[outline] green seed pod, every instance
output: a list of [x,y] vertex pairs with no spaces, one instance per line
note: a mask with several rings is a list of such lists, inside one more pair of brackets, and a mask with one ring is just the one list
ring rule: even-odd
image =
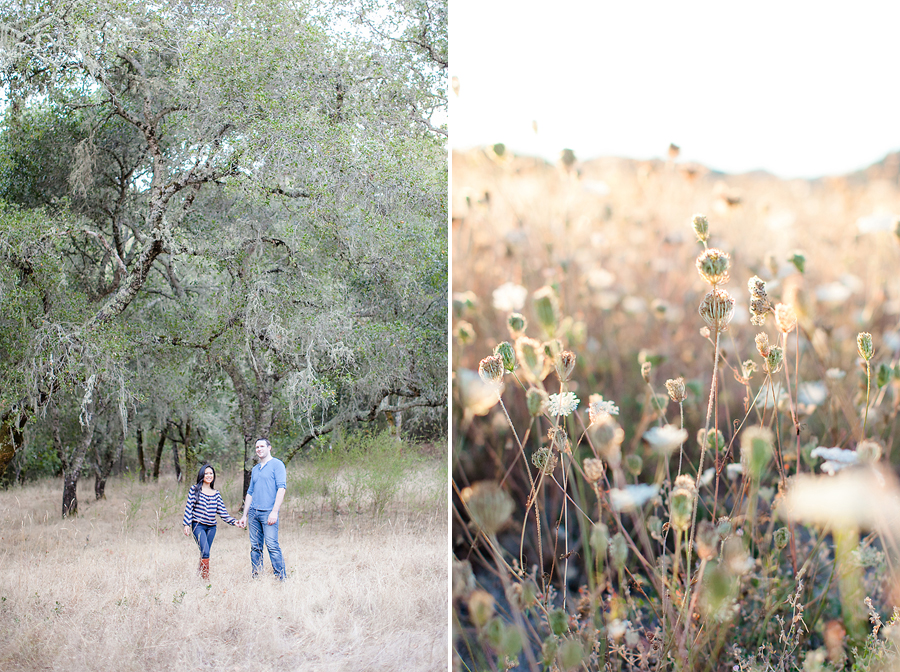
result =
[[464,346],[470,344],[475,339],[476,333],[473,326],[467,321],[463,320],[459,320],[455,329],[454,328],[454,333],[458,342]]
[[628,545],[622,532],[619,532],[610,539],[609,552],[610,558],[613,568],[621,572],[625,565],[628,555]]
[[503,366],[506,372],[513,372],[516,367],[516,359],[515,350],[511,343],[503,341],[494,348],[494,354],[502,356]]
[[671,523],[674,528],[682,531],[686,531],[690,528],[693,509],[693,504],[696,497],[696,491],[692,480],[689,476],[683,475],[676,478],[675,485],[670,497],[670,505]]
[[552,337],[555,335],[559,325],[559,309],[558,298],[555,291],[550,286],[546,286],[534,292],[533,296],[535,311],[539,323],[546,333]]
[[546,638],[542,644],[542,657],[545,667],[550,667],[555,661],[559,647],[559,643],[557,638],[555,635],[551,635]]
[[558,659],[559,663],[562,670],[571,670],[580,667],[585,658],[585,652],[584,647],[581,642],[573,639],[567,639],[559,646]]
[[527,327],[527,321],[525,317],[519,313],[515,312],[510,314],[507,320],[507,326],[511,336],[514,340],[520,337],[525,331]]
[[500,658],[514,658],[519,654],[522,649],[522,638],[518,627],[513,624],[507,624],[501,629],[499,640],[494,648]]
[[608,527],[601,522],[593,524],[591,532],[590,539],[591,548],[598,557],[605,557],[609,546],[609,536]]
[[874,354],[874,347],[871,333],[866,332],[859,333],[857,338],[858,352],[861,358],[868,362],[871,360]]
[[767,466],[774,453],[774,436],[768,428],[752,426],[744,430],[741,436],[741,461],[745,475],[758,482],[763,471]]
[[636,477],[641,473],[643,466],[643,461],[640,455],[630,454],[624,457],[624,467],[631,475]]
[[706,216],[701,214],[695,214],[692,219],[692,227],[696,235],[699,242],[706,243],[709,237],[709,225]]
[[779,346],[771,346],[765,357],[765,365],[768,373],[773,374],[779,371],[783,362],[783,349]]
[[805,266],[806,258],[803,252],[799,251],[795,251],[792,256],[788,258],[788,262],[794,265],[798,272],[803,273],[805,272]]
[[546,410],[547,405],[549,402],[549,396],[543,389],[531,387],[526,394],[526,403],[529,413],[532,417],[540,415]]
[[561,635],[567,631],[569,626],[568,621],[568,615],[566,611],[562,609],[554,609],[548,616],[548,623],[551,630],[557,636]]
[[878,365],[876,372],[876,384],[878,388],[882,388],[888,384],[891,381],[893,372],[891,368],[883,362]]
[[774,544],[778,550],[782,550],[789,544],[790,533],[787,527],[781,527],[774,532],[773,537]]

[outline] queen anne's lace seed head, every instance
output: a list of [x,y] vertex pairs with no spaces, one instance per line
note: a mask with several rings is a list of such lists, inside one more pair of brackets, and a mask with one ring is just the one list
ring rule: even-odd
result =
[[765,357],[765,361],[766,371],[771,374],[773,374],[779,371],[783,362],[783,349],[779,346],[771,346]]
[[699,313],[708,326],[723,332],[734,316],[734,310],[735,300],[729,295],[727,291],[719,289],[714,289],[705,296],[699,308]]
[[508,341],[503,341],[496,346],[493,353],[502,357],[504,369],[507,372],[511,373],[515,370],[517,365],[514,347]]
[[503,357],[500,355],[491,355],[481,360],[479,367],[479,375],[485,383],[493,385],[499,385],[502,381],[504,373],[504,368]]
[[507,326],[512,339],[517,339],[524,334],[527,326],[527,321],[524,316],[517,312],[512,312],[507,319]]
[[583,463],[584,473],[587,481],[596,487],[603,479],[605,474],[605,468],[602,460],[595,458],[585,458]]
[[467,508],[472,520],[483,532],[489,536],[496,534],[509,520],[515,508],[513,498],[494,481],[480,481],[462,490],[461,497]]
[[543,447],[535,451],[532,457],[532,462],[543,474],[549,474],[553,472],[558,462],[558,457],[552,450],[546,447]]
[[560,353],[556,361],[556,370],[560,381],[564,382],[570,379],[575,366],[576,356],[573,352],[566,350]]
[[762,357],[766,357],[768,355],[770,348],[768,336],[766,333],[762,332],[756,335],[755,340],[755,344],[757,349],[759,353]]
[[665,386],[670,397],[674,402],[679,403],[683,402],[686,397],[686,389],[685,382],[683,377],[679,377],[674,379],[670,379],[666,381]]
[[611,401],[605,400],[599,395],[591,395],[589,399],[589,420],[592,425],[599,422],[609,416],[615,415],[619,415],[619,408]]
[[730,258],[730,254],[715,248],[710,248],[703,251],[696,259],[696,266],[701,277],[714,287],[720,284],[728,282],[729,278]]

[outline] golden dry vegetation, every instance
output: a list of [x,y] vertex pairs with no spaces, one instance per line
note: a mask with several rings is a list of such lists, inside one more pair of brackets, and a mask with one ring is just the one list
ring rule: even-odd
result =
[[[289,464],[289,487],[280,522],[280,539],[290,577],[282,584],[275,580],[266,554],[266,576],[251,580],[247,532],[220,522],[211,555],[211,579],[203,582],[196,572],[199,555],[194,541],[182,535],[181,518],[187,489],[167,480],[144,484],[124,479],[109,482],[107,500],[92,502],[84,491],[78,518],[59,520],[60,484],[44,481],[0,491],[0,670],[67,670],[375,670],[398,669],[433,672],[447,669],[447,537],[445,491],[446,469],[433,457],[411,469],[389,507],[381,514],[342,505],[335,510],[323,496],[298,495],[309,469]],[[227,507],[236,508],[240,500],[240,480],[233,474],[220,474],[219,481]]]
[[[452,210],[454,433],[454,589],[457,665],[466,668],[790,670],[893,669],[897,627],[867,622],[877,614],[887,625],[900,598],[897,580],[897,413],[900,402],[900,238],[900,154],[853,175],[786,181],[764,173],[727,175],[675,161],[638,161],[610,158],[556,165],[487,148],[453,153]],[[500,397],[478,377],[479,364],[503,341],[515,342],[506,319],[519,310],[559,370],[561,349],[577,358],[570,381],[506,371]],[[707,326],[697,310],[710,288],[694,264],[702,249],[690,221],[701,212],[709,220],[709,246],[730,254],[730,279],[713,285],[735,299],[734,316],[719,338],[719,366],[713,379],[718,323]],[[799,324],[783,335],[770,312],[763,327],[750,324],[748,280],[755,275],[764,280],[772,309],[781,302],[794,310]],[[539,388],[543,394],[574,393],[580,405],[570,416],[526,409],[526,392]],[[653,427],[682,429],[688,438],[666,459],[647,435]],[[843,449],[858,466],[830,478],[820,448]],[[593,424],[586,411],[593,393],[618,405],[619,415]],[[768,374],[754,337],[763,331],[785,360]],[[702,522],[716,531],[708,566],[694,550],[696,529]],[[856,342],[859,332],[871,332],[874,349],[868,372]],[[683,376],[686,396],[682,408],[667,395],[666,382]],[[513,511],[501,531],[485,520],[485,507]],[[702,456],[697,434],[707,426],[722,433]],[[592,485],[584,458],[603,459],[603,477]],[[695,518],[679,518],[679,496],[694,502]],[[653,494],[635,506],[621,504],[640,487]],[[673,483],[676,472],[688,474],[697,491]],[[869,492],[865,506],[848,506]],[[836,522],[836,506],[850,518]]]

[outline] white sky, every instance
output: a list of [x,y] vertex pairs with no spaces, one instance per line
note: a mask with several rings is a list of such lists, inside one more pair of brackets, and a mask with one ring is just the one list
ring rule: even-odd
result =
[[580,160],[610,155],[642,159],[665,157],[670,141],[682,147],[679,161],[697,161],[713,169],[734,173],[762,169],[787,178],[840,174],[863,168],[900,148],[900,2],[798,2],[789,0],[746,2],[559,0],[450,0],[450,74],[459,78],[459,95],[450,94],[451,147],[458,149],[501,142],[516,152],[556,159],[563,147],[573,148]]

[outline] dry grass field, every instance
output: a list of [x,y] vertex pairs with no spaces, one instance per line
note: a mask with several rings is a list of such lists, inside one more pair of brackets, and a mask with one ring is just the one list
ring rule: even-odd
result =
[[[289,487],[278,532],[290,577],[281,585],[269,574],[255,581],[250,578],[248,533],[220,522],[212,550],[210,581],[203,581],[195,574],[199,556],[194,541],[182,536],[181,519],[186,491],[167,478],[148,485],[120,479],[109,482],[106,501],[89,501],[91,483],[84,481],[78,518],[60,521],[61,484],[44,482],[0,491],[0,670],[36,670],[136,671],[190,669],[323,671],[404,670],[430,672],[447,670],[447,544],[446,469],[438,456],[417,464],[388,508],[381,515],[345,508],[332,511],[320,497],[299,497],[291,485],[304,477],[304,467],[289,464]],[[233,474],[221,474],[217,482],[227,506],[234,512],[240,501],[239,483]]]
[[[900,397],[900,154],[852,175],[786,181],[767,174],[724,175],[697,165],[607,158],[561,166],[486,148],[453,153],[453,199],[454,565],[455,663],[461,669],[754,670],[898,670],[900,583],[900,492],[896,485]],[[768,292],[764,324],[751,323],[749,282],[756,275]],[[726,279],[697,269],[707,247],[728,260]],[[707,216],[709,237],[700,241],[691,223],[696,212]]]

